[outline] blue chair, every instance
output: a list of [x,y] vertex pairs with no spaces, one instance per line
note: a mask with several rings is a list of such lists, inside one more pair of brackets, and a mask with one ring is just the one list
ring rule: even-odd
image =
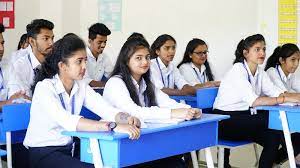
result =
[[[246,145],[251,144],[255,145],[254,146],[254,148],[256,160],[255,167],[256,165],[257,167],[259,158],[257,150],[257,145],[254,143],[250,141],[232,141],[218,139],[218,168],[223,168],[224,166],[224,149],[227,148],[229,149]],[[218,88],[217,87],[214,87],[210,88],[198,89],[196,94],[197,100],[197,107],[203,109],[208,109],[207,112],[209,111],[212,112],[213,105],[218,92]]]
[[[7,155],[7,166],[8,168],[12,168],[12,150],[11,146],[12,142],[12,132],[20,131],[22,130],[26,130],[28,126],[30,117],[30,108],[31,104],[29,103],[25,103],[23,104],[18,104],[4,105],[2,108],[2,113],[0,117],[1,119],[0,124],[2,128],[2,129],[6,134],[6,148],[7,152],[2,150],[0,152],[0,156],[4,156]],[[24,139],[24,138],[25,133],[21,138]]]
[[197,108],[197,104],[196,100],[197,102],[196,96],[188,95],[186,96],[170,96],[170,98],[175,100],[176,101],[180,103],[184,103],[189,105],[194,108]]

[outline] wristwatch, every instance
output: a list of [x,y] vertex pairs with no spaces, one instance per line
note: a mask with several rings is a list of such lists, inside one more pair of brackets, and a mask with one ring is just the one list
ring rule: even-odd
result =
[[109,122],[108,121],[107,126],[110,131],[112,131],[117,127],[117,123],[115,122]]

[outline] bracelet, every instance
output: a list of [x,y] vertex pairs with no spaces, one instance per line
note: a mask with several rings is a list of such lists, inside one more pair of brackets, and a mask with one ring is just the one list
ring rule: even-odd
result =
[[274,97],[276,98],[276,104],[280,104],[278,102],[278,97]]
[[282,103],[286,102],[285,101],[285,97],[283,93],[282,98],[283,96],[283,102]]
[[110,126],[111,122],[107,122],[106,124],[105,122],[105,125],[107,129],[107,131],[111,131],[111,130]]

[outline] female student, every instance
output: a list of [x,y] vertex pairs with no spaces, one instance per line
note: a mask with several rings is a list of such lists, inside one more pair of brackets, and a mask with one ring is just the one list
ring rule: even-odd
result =
[[178,67],[180,72],[183,76],[186,81],[192,86],[205,87],[212,87],[219,86],[220,82],[218,81],[214,81],[214,76],[212,73],[209,63],[207,59],[208,51],[208,47],[206,43],[202,40],[197,38],[194,38],[187,44],[183,59],[177,67]]
[[[61,134],[62,131],[112,131],[125,133],[129,134],[131,139],[137,139],[140,133],[138,128],[135,125],[139,125],[139,120],[125,113],[121,113],[116,109],[111,106],[98,94],[91,89],[82,79],[86,70],[86,61],[87,59],[84,42],[77,36],[71,35],[62,38],[55,43],[53,50],[42,65],[41,71],[37,74],[33,88],[34,94],[32,100],[30,115],[30,120],[26,135],[24,142],[25,146],[29,147],[29,155],[31,167],[45,167],[43,168],[52,167],[73,167],[93,167],[92,165],[81,162],[77,159],[71,156],[72,144],[72,138]],[[83,105],[107,121],[96,121],[83,118],[79,114]],[[118,123],[112,122],[116,120],[125,123],[131,122],[132,125]]]
[[[145,39],[139,38],[131,38],[126,41],[121,49],[114,69],[112,73],[112,77],[106,83],[103,96],[110,103],[115,107],[121,110],[139,118],[143,121],[166,119],[173,119],[171,118],[190,120],[194,118],[199,118],[201,114],[199,109],[194,109],[187,105],[179,103],[171,99],[164,93],[153,85],[150,78],[150,60],[149,45]],[[165,167],[177,167],[180,162],[179,158],[175,156],[155,162],[151,162],[152,166]]]
[[[267,61],[265,69],[270,78],[276,86],[280,88],[289,92],[300,93],[300,80],[296,78],[295,72],[299,66],[300,54],[299,47],[298,49],[297,45],[290,43],[288,43],[281,46],[278,46],[274,51]],[[293,134],[292,135],[292,140],[294,149],[294,153],[296,157],[297,166],[300,167],[300,155],[296,155],[300,153],[300,135],[299,133],[295,133]],[[285,152],[283,154],[283,150],[280,150],[280,154],[279,161],[285,160],[284,159],[288,156],[284,156]]]
[[300,102],[300,95],[286,92],[273,84],[266,73],[259,65],[263,64],[265,57],[265,41],[263,35],[258,34],[247,37],[245,40],[241,40],[238,45],[235,54],[236,58],[233,66],[229,72],[227,72],[221,82],[217,96],[214,105],[214,113],[231,115],[231,118],[220,122],[219,133],[220,138],[228,140],[248,140],[253,141],[263,146],[263,150],[259,162],[259,167],[264,168],[271,168],[274,163],[280,141],[280,132],[278,131],[268,129],[268,123],[267,112],[260,112],[255,115],[250,115],[255,112],[252,107],[263,105],[273,105],[288,102]]
[[151,62],[151,70],[153,81],[156,87],[160,89],[164,92],[169,95],[192,95],[196,93],[196,88],[188,84],[180,73],[176,66],[172,64],[171,60],[172,61],[175,55],[176,47],[176,43],[175,39],[171,36],[166,34],[163,34],[156,39],[151,46],[151,57],[153,58]]
[[268,60],[265,69],[267,72],[269,76],[277,87],[288,90],[290,92],[295,92],[300,93],[300,79],[296,77],[295,72],[299,66],[300,54],[299,48],[294,44],[289,43],[283,45],[276,48],[273,53]]

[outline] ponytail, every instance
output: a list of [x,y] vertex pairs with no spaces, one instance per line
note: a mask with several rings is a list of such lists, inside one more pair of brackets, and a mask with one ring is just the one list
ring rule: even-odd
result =
[[236,57],[233,63],[243,62],[245,58],[244,59],[243,50],[245,49],[244,45],[244,41],[246,40],[243,39],[238,43],[237,48],[235,52],[235,57]]
[[276,48],[273,53],[268,59],[264,70],[266,71],[267,70],[272,67],[276,68],[275,67],[280,64],[279,61],[280,54],[281,50],[281,46],[279,46],[277,47]]

